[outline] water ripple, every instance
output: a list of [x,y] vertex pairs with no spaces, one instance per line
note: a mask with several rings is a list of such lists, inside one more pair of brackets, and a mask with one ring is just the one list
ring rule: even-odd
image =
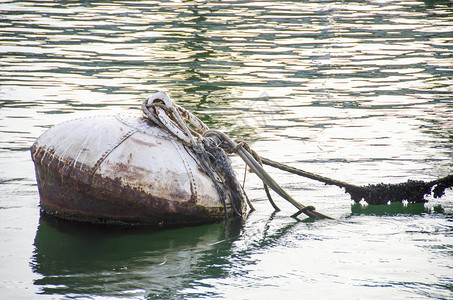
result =
[[[357,184],[404,181],[408,178],[426,180],[451,173],[453,152],[453,5],[449,0],[400,1],[375,0],[367,1],[198,1],[50,1],[2,0],[0,4],[0,203],[3,254],[0,258],[9,274],[0,272],[0,282],[13,287],[8,291],[31,291],[29,271],[7,264],[32,257],[28,242],[35,233],[38,214],[35,179],[28,151],[34,140],[48,127],[77,115],[138,109],[142,100],[155,90],[167,90],[177,102],[194,112],[210,126],[250,141],[260,154],[310,171]],[[335,287],[342,298],[367,297],[393,298],[428,297],[448,298],[451,293],[451,193],[443,200],[430,199],[430,205],[418,210],[406,209],[378,214],[374,209],[351,209],[350,199],[340,189],[271,171],[295,198],[311,202],[321,211],[340,217],[347,215],[355,223],[311,224],[287,218],[289,207],[280,214],[272,215],[262,193],[259,181],[248,176],[247,188],[258,209],[249,219],[243,234],[217,244],[222,228],[205,226],[199,235],[173,232],[130,239],[129,235],[118,238],[75,236],[50,227],[42,220],[36,236],[32,265],[38,293],[108,294],[127,297],[176,298],[204,296],[237,298],[239,288],[242,298],[281,296],[282,288],[288,296],[300,297],[300,291],[314,298],[331,298],[329,287]],[[83,247],[67,247],[82,242],[97,255],[86,259]],[[58,236],[60,252],[54,250],[52,236]],[[206,248],[204,242],[194,242],[206,238],[214,245]],[[205,248],[188,250],[185,244]],[[243,165],[234,160],[234,166],[242,171]],[[156,241],[165,241],[168,245],[156,246]],[[64,267],[51,269],[56,264]]]

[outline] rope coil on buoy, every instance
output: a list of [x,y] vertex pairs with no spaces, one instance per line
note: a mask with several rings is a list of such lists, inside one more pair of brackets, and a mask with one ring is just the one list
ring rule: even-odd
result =
[[[220,199],[224,207],[225,218],[228,219],[227,198],[231,198],[231,204],[233,215],[241,215],[242,207],[243,192],[242,188],[236,179],[227,157],[223,150],[216,146],[209,140],[202,137],[203,132],[210,128],[195,116],[186,110],[178,106],[163,92],[158,92],[143,102],[142,106],[142,110],[146,116],[157,125],[167,130],[177,138],[187,147],[191,149],[197,158],[197,161],[205,172],[211,179],[218,193]],[[194,126],[197,131],[189,127],[185,121]]]
[[[331,218],[318,212],[311,206],[304,206],[295,200],[282,188],[278,185],[262,167],[262,162],[258,155],[244,142],[235,143],[223,132],[212,130],[199,119],[188,111],[175,104],[165,92],[158,92],[143,102],[142,109],[146,117],[147,117],[157,125],[164,128],[180,140],[183,144],[192,149],[204,171],[212,180],[222,202],[224,206],[225,214],[225,218],[228,218],[228,214],[226,200],[228,195],[230,196],[232,209],[235,215],[241,215],[242,207],[242,194],[244,194],[248,204],[253,211],[254,209],[243,188],[238,182],[225,151],[237,153],[244,161],[263,182],[266,193],[274,209],[279,210],[273,201],[268,190],[268,186],[285,199],[298,208],[298,212],[293,216],[303,213],[310,217],[318,219],[331,219]],[[187,125],[186,121],[194,127],[193,129]]]

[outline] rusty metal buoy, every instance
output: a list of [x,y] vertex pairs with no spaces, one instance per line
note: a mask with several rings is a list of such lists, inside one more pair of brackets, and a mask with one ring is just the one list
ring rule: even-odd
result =
[[40,136],[31,148],[32,158],[34,162],[40,197],[41,211],[61,218],[95,223],[157,225],[184,225],[210,222],[224,218],[226,206],[228,215],[232,215],[231,197],[227,197],[226,204],[222,202],[211,179],[201,168],[193,152],[172,135],[141,115],[121,114],[81,118],[55,125]]

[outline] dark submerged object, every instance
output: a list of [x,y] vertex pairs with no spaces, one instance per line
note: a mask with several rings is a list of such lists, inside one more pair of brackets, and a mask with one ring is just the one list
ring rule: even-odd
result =
[[386,204],[389,202],[398,202],[407,201],[410,203],[423,203],[427,202],[424,196],[432,194],[434,198],[441,198],[445,193],[445,189],[453,187],[453,174],[431,182],[408,180],[407,182],[395,184],[387,184],[383,183],[358,187],[345,187],[346,192],[350,194],[352,199],[356,202],[363,200],[372,205],[379,204]]
[[312,173],[265,158],[261,158],[262,162],[267,165],[301,176],[322,182],[329,185],[334,185],[345,189],[346,193],[350,194],[352,200],[357,203],[363,200],[369,204],[376,205],[384,205],[390,202],[401,202],[406,201],[409,203],[422,203],[427,202],[424,196],[432,194],[434,198],[440,198],[445,194],[445,190],[453,187],[453,175],[449,175],[429,182],[410,180],[406,182],[395,184],[371,184],[364,186],[359,186]]

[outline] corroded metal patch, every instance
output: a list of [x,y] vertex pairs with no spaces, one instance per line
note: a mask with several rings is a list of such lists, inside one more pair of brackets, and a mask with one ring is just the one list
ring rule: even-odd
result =
[[140,189],[123,185],[119,179],[106,178],[100,175],[85,171],[87,169],[80,165],[75,166],[65,163],[54,163],[63,160],[55,159],[49,162],[50,155],[44,149],[33,146],[31,150],[36,169],[36,173],[41,201],[41,207],[44,212],[61,218],[96,223],[139,225],[173,225],[194,224],[210,222],[224,218],[223,208],[219,207],[206,207],[198,205],[190,201],[184,202],[176,201],[154,196]]

